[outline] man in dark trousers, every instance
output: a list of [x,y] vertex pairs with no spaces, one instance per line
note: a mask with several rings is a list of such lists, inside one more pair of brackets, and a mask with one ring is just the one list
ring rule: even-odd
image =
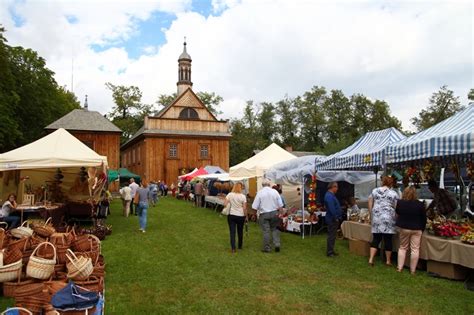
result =
[[339,222],[342,218],[342,212],[340,204],[336,196],[335,195],[338,190],[338,186],[337,182],[330,182],[328,186],[328,190],[325,195],[324,200],[326,211],[325,221],[328,227],[327,246],[327,257],[333,257],[338,255],[334,250],[335,243],[337,230],[339,225]]

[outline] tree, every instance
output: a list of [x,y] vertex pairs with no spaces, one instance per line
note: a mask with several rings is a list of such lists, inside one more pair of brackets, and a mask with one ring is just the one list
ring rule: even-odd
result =
[[18,46],[14,47],[7,45],[7,40],[3,35],[5,31],[0,25],[0,110],[2,114],[0,118],[0,151],[6,151],[38,139],[44,134],[44,127],[75,108],[79,108],[79,104],[73,94],[58,86],[54,78],[54,73],[46,67],[45,60],[41,57],[35,51]]
[[260,140],[258,143],[258,148],[263,149],[272,143],[273,143],[276,137],[277,126],[275,122],[275,112],[273,104],[268,102],[264,102],[259,105],[260,109],[257,115],[258,128],[257,128]]
[[344,139],[350,137],[348,129],[344,127],[352,124],[351,103],[341,90],[331,90],[330,95],[325,98],[322,104],[322,109],[323,107],[326,122],[325,137],[327,143],[340,143]]
[[197,94],[198,98],[202,101],[209,111],[215,116],[221,115],[223,113],[218,108],[220,104],[223,100],[223,98],[213,92],[198,92]]
[[279,143],[284,146],[290,146],[296,150],[299,146],[300,142],[298,122],[297,121],[297,115],[295,105],[295,101],[287,96],[285,98],[277,102],[275,106],[275,113],[279,116],[279,120],[277,126],[277,131]]
[[412,124],[420,131],[427,129],[450,117],[465,108],[460,104],[459,96],[454,96],[454,92],[448,89],[446,85],[443,85],[438,92],[433,93],[429,100],[429,106],[421,111],[418,116],[411,119]]
[[393,127],[400,130],[402,129],[400,120],[394,116],[392,116],[390,112],[389,105],[384,101],[376,100],[373,104],[369,110],[369,118],[372,124],[374,130],[379,130],[388,128]]
[[322,103],[324,102],[326,95],[326,89],[323,87],[314,86],[311,91],[305,92],[302,97],[298,96],[295,100],[295,104],[298,122],[301,129],[301,138],[303,143],[300,149],[307,151],[318,151],[324,147],[325,141],[324,143],[323,133],[326,126],[326,122],[322,108]]
[[141,101],[142,93],[138,87],[134,86],[113,85],[112,83],[106,83],[106,87],[112,91],[112,96],[114,100],[115,104],[108,116],[116,126],[118,126],[123,132],[121,140],[122,144],[132,137],[140,128],[143,124],[145,116],[150,115],[153,109],[151,105],[142,104]]
[[112,95],[115,105],[112,109],[112,113],[109,113],[109,117],[113,118],[121,117],[123,120],[138,112],[142,109],[141,99],[142,97],[142,93],[139,88],[135,86],[131,86],[115,85],[109,82],[105,84],[108,89],[112,91]]
[[468,93],[468,100],[470,101],[474,101],[474,88],[471,88],[469,92]]
[[368,132],[374,130],[371,122],[368,118],[370,114],[370,108],[372,107],[372,103],[370,99],[363,95],[358,93],[351,96],[350,100],[351,104],[352,117],[352,121],[350,129],[352,135],[352,139],[356,139]]

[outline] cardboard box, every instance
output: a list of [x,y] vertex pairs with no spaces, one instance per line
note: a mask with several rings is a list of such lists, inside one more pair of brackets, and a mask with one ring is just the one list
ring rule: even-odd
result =
[[462,266],[450,263],[441,262],[429,260],[427,263],[427,273],[431,273],[444,278],[455,280],[463,280],[467,277],[467,273],[468,269]]
[[360,256],[368,257],[370,254],[370,245],[368,242],[354,239],[349,239],[349,251],[354,254]]

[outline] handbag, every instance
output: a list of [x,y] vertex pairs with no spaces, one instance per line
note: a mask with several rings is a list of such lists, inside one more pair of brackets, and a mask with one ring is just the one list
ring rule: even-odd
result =
[[231,208],[230,201],[229,201],[226,206],[225,206],[221,212],[222,215],[224,215],[228,216],[230,213]]
[[136,205],[138,205],[139,201],[140,197],[139,199],[139,194],[137,193],[136,192],[133,200],[133,203]]

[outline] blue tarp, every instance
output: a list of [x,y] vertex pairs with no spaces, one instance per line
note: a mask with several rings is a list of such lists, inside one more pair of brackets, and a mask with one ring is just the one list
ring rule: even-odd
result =
[[316,165],[316,170],[334,170],[367,169],[371,169],[376,166],[383,166],[385,163],[385,154],[384,150],[390,145],[398,142],[406,138],[400,131],[394,128],[386,129],[367,133],[350,146],[345,149],[331,155],[321,162]]
[[452,156],[466,156],[474,154],[474,103],[471,103],[466,109],[460,112],[430,128],[389,146],[386,151],[387,163],[398,163],[408,161],[419,160],[428,158]]

